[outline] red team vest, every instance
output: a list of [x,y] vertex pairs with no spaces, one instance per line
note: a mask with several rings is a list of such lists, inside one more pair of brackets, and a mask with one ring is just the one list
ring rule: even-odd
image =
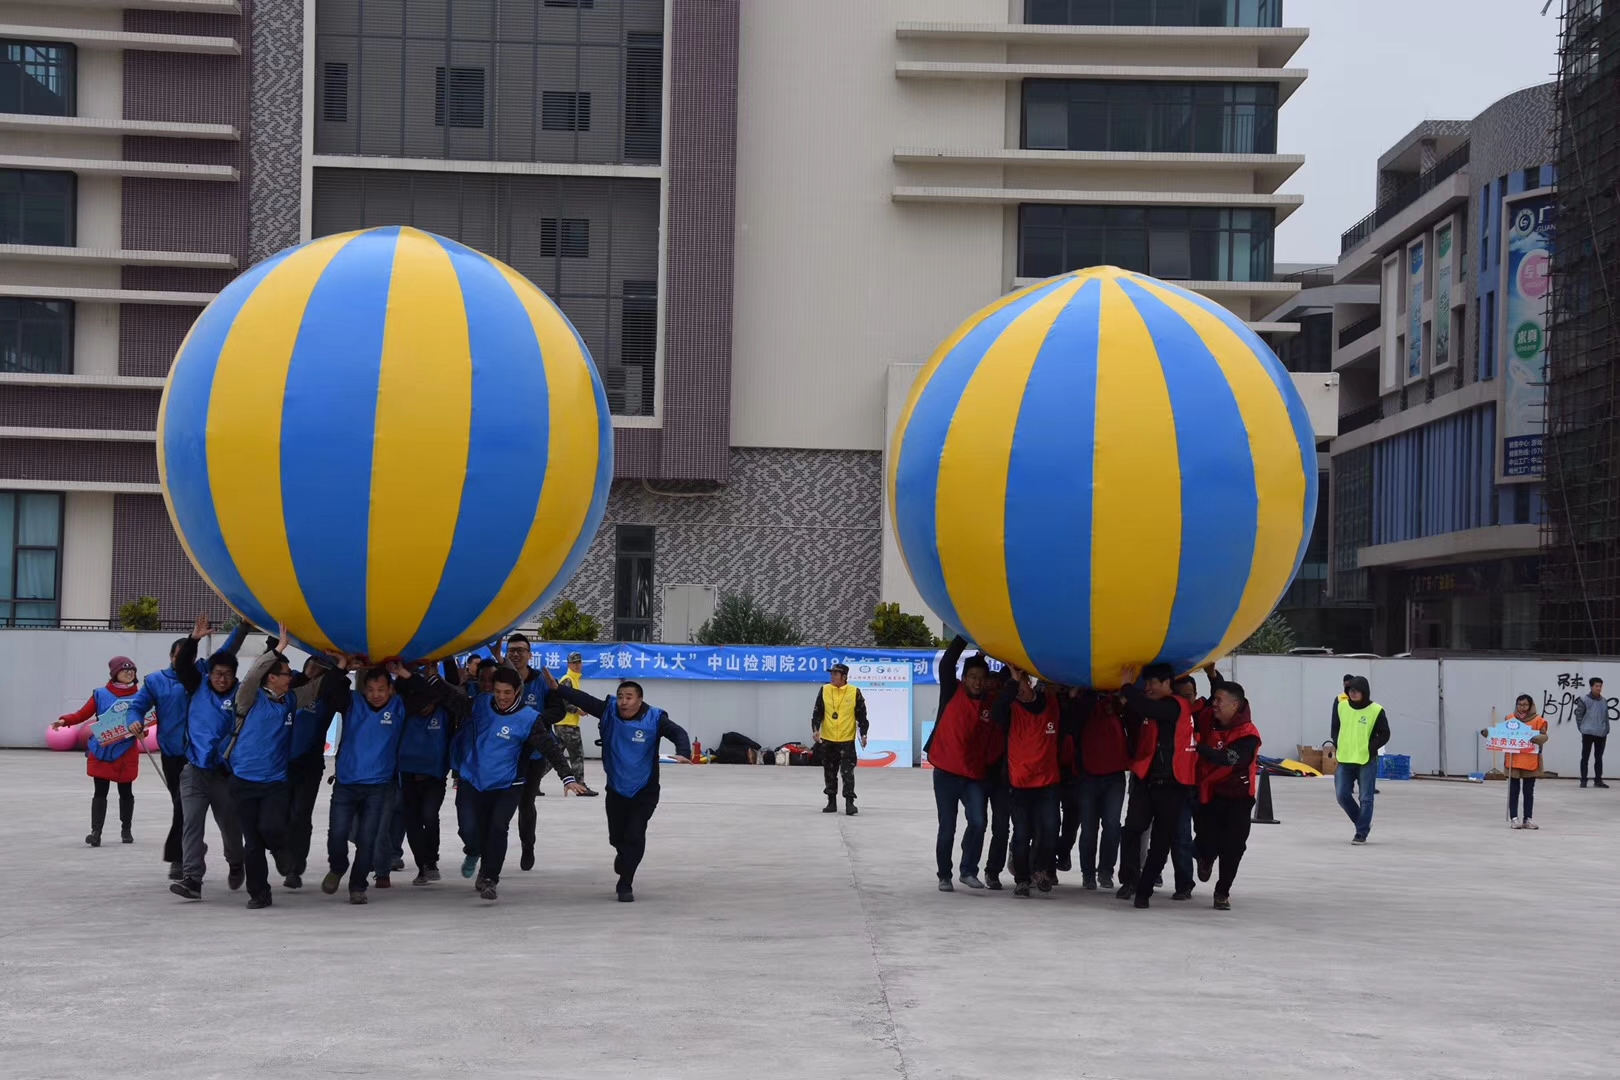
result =
[[1100,697],[1095,702],[1081,734],[1080,760],[1083,771],[1088,775],[1103,776],[1118,774],[1132,767],[1132,762],[1123,725],[1111,701]]
[[[1198,780],[1197,734],[1193,722],[1191,705],[1184,699],[1176,697],[1179,713],[1175,728],[1175,747],[1172,765],[1174,779],[1181,784],[1192,787]],[[1157,749],[1158,733],[1158,722],[1149,718],[1143,722],[1131,768],[1138,778],[1144,780],[1148,777],[1152,761]]]
[[1030,711],[1024,703],[1015,699],[1012,705],[1007,741],[1007,752],[1011,787],[1020,789],[1037,788],[1057,784],[1060,780],[1058,757],[1060,736],[1059,707],[1055,694],[1047,692],[1045,709],[1038,713]]
[[[1229,729],[1214,726],[1202,733],[1202,742],[1213,749],[1221,749],[1245,737],[1261,738],[1257,729],[1249,720],[1237,726]],[[1198,785],[1200,803],[1208,803],[1214,795],[1216,788],[1233,775],[1234,765],[1216,765],[1200,760]],[[1247,791],[1250,798],[1256,795],[1259,764],[1259,756],[1257,752],[1251,759],[1247,769]]]
[[1000,733],[990,716],[991,703],[988,696],[976,700],[970,697],[964,687],[959,686],[936,725],[928,753],[929,763],[937,769],[975,780],[982,780],[986,773],[990,735]]

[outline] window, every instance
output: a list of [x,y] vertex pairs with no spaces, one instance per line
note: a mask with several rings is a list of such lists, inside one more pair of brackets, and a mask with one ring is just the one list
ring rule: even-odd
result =
[[663,35],[630,33],[626,38],[624,102],[624,157],[630,161],[658,162],[661,158]]
[[621,368],[618,379],[609,370],[606,388],[612,412],[616,414],[651,416],[656,413],[657,282],[625,280],[621,302]]
[[1269,210],[1228,210],[1209,208],[1074,207],[1027,204],[1020,208],[1019,277],[1043,278],[1091,266],[1110,265],[1172,279],[1232,281],[1269,281],[1273,273],[1273,213]]
[[443,127],[481,129],[485,127],[485,70],[477,67],[437,67],[436,74],[435,125]]
[[55,626],[59,617],[58,605],[63,507],[63,495],[54,493],[0,492],[0,626]]
[[75,116],[76,64],[76,48],[68,44],[31,42],[0,39],[0,112],[58,116]]
[[653,641],[653,608],[655,529],[651,526],[621,525],[616,527],[615,579],[615,613],[614,636],[617,641]]
[[[345,63],[326,63],[324,68],[323,91],[323,119],[328,122],[343,123],[348,121],[349,64]],[[443,97],[443,69],[439,69],[437,77],[440,85],[439,93],[441,102]],[[442,115],[436,121],[442,125]]]
[[546,257],[589,258],[590,219],[575,219],[541,218],[541,256]]
[[1492,380],[1495,375],[1495,337],[1496,327],[1495,304],[1495,292],[1485,293],[1480,336],[1481,345],[1480,356],[1481,380]]
[[1523,169],[1523,190],[1530,191],[1541,187],[1541,166],[1533,166]]
[[1025,0],[1025,22],[1035,24],[1066,25],[1281,27],[1282,0]]
[[591,131],[591,92],[557,91],[543,91],[542,102],[542,129],[548,131]]
[[1275,153],[1278,86],[1265,83],[1208,84],[1080,81],[1076,80],[1027,80],[1024,84],[1024,148],[1088,151],[1229,153]]
[[72,246],[74,242],[76,175],[69,172],[48,172],[0,169],[0,243],[58,246]]
[[0,372],[50,374],[71,373],[74,307],[71,301],[43,301],[5,298],[0,300]]

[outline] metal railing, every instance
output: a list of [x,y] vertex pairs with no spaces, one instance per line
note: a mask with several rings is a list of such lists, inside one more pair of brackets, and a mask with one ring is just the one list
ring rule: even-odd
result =
[[1377,228],[1390,220],[1440,183],[1469,163],[1470,143],[1463,143],[1459,148],[1438,161],[1433,167],[1400,187],[1371,213],[1341,235],[1341,257],[1365,242]]
[[1382,418],[1382,407],[1380,402],[1375,402],[1370,405],[1340,415],[1339,419],[1338,434],[1341,436],[1375,422]]
[[1340,330],[1337,338],[1338,348],[1343,348],[1367,334],[1377,329],[1381,324],[1381,311],[1377,311],[1368,316],[1353,323]]

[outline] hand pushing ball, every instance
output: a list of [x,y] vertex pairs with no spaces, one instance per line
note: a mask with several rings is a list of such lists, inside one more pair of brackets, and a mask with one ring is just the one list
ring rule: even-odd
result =
[[992,655],[1065,684],[1115,689],[1123,665],[1165,661],[1183,673],[1238,646],[1266,619],[1299,569],[1316,511],[1317,470],[1313,428],[1290,377],[1270,351],[1236,316],[1203,297],[1144,275],[1101,266],[1058,277],[1009,295],[969,319],[938,349],[918,378],[890,445],[889,495],[898,541],[913,581],[932,610]]
[[165,387],[157,434],[159,471],[171,519],[194,566],[233,608],[261,627],[285,623],[291,636],[309,648],[381,658],[435,659],[492,640],[549,600],[578,567],[603,517],[613,465],[609,406],[590,355],[568,319],[542,292],[511,268],[470,248],[416,229],[391,227],[324,237],[279,254],[241,275],[204,310],[179,351]]

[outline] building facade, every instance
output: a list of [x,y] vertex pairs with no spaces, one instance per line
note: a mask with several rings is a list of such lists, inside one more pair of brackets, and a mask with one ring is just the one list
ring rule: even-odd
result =
[[[1284,26],[1276,0],[826,0],[303,0],[63,0],[44,6],[1,2],[0,191],[19,201],[18,228],[0,243],[0,287],[13,351],[0,355],[0,511],[11,514],[12,573],[0,620],[106,623],[124,602],[149,593],[171,623],[217,602],[190,569],[170,529],[157,484],[153,432],[162,376],[198,310],[243,267],[301,240],[364,226],[407,223],[454,238],[507,261],[554,297],[592,349],[615,416],[615,477],[606,522],[566,593],[617,639],[685,640],[717,593],[747,590],[793,618],[809,641],[860,643],[880,598],[922,612],[884,518],[883,455],[892,423],[920,365],[961,320],[1015,286],[1103,262],[1179,281],[1226,306],[1263,333],[1292,334],[1299,324],[1267,317],[1301,288],[1274,273],[1273,230],[1302,200],[1278,190],[1304,160],[1282,152],[1280,111],[1306,73],[1288,66],[1308,32]],[[1318,378],[1301,383],[1322,434],[1332,434],[1337,393]]]
[[1377,209],[1343,235],[1334,282],[1372,288],[1366,299],[1335,303],[1333,368],[1341,375],[1339,431],[1331,452],[1332,597],[1339,604],[1367,604],[1375,612],[1370,649],[1387,655],[1420,650],[1526,650],[1537,646],[1540,525],[1545,513],[1540,448],[1545,394],[1542,371],[1547,254],[1552,241],[1551,210],[1557,176],[1550,159],[1555,117],[1550,84],[1511,94],[1471,121],[1425,121],[1389,150],[1377,163]]

